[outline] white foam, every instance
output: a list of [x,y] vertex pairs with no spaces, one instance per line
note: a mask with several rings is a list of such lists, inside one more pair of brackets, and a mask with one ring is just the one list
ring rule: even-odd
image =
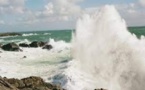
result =
[[20,40],[22,41],[18,42],[19,44],[22,43],[30,44],[31,42],[31,41],[27,39],[23,39],[25,40]]
[[49,44],[51,44],[52,45],[54,49],[53,50],[61,51],[65,49],[70,49],[71,47],[70,43],[66,43],[65,41],[61,40],[56,42],[55,40],[50,38],[49,40]]
[[[57,50],[55,47],[51,50],[49,50],[38,48],[22,48],[23,50],[23,52],[18,52],[2,51],[2,53],[0,53],[0,75],[3,76],[17,78],[22,78],[30,76],[39,76],[43,78],[48,81],[52,81],[51,80],[54,74],[59,73],[61,71],[60,68],[65,66],[65,63],[60,63],[64,61],[64,60],[68,60],[70,57],[70,48],[65,49],[64,47],[60,53],[59,51],[60,49]],[[52,43],[60,43],[58,44],[57,44],[58,48],[61,43],[53,41],[55,42]],[[26,56],[26,58],[23,57]],[[66,43],[65,41],[64,43]]]
[[145,86],[144,87],[145,79],[145,69],[144,71],[145,65],[145,40],[142,36],[142,40],[138,40],[135,36],[128,32],[126,24],[124,20],[122,19],[117,11],[114,6],[111,6],[107,5],[103,7],[102,7],[100,11],[96,14],[90,15],[87,14],[82,16],[83,17],[79,19],[77,23],[76,33],[75,37],[73,41],[73,54],[74,60],[68,65],[68,69],[64,72],[66,78],[66,83],[63,84],[66,89],[69,90],[92,90],[96,88],[104,88],[110,90],[144,90]]
[[30,36],[39,35],[36,33],[30,33],[26,34],[21,35],[23,36]]
[[1,36],[0,39],[8,38],[13,37],[18,37],[20,35],[16,35],[14,36]]
[[45,33],[42,35],[51,35],[51,33]]

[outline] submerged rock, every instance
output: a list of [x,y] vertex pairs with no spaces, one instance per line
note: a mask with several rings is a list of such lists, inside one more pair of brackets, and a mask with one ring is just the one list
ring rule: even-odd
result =
[[2,46],[1,48],[6,51],[21,51],[21,50],[18,45],[12,42],[13,43],[9,43],[7,44]]
[[0,90],[66,90],[57,85],[55,85],[48,83],[44,82],[44,80],[43,79],[39,77],[31,76],[32,77],[24,78],[19,80],[19,79],[12,78],[8,79],[9,78],[0,78]]

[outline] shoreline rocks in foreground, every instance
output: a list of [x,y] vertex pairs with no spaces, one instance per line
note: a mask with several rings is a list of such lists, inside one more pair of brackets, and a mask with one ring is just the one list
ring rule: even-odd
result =
[[0,90],[66,90],[61,87],[62,86],[56,85],[49,83],[44,82],[44,80],[42,78],[34,76],[30,76],[32,77],[22,78],[24,79],[19,79],[11,78],[9,79],[5,77],[4,78],[0,77]]
[[[63,89],[60,85],[57,85],[45,82],[44,81],[42,78],[34,76],[30,76],[30,77],[20,79],[10,78],[9,79],[5,77],[4,78],[0,77],[0,90],[65,90],[67,89]],[[96,90],[108,90],[106,89],[100,88],[102,89],[93,89]]]

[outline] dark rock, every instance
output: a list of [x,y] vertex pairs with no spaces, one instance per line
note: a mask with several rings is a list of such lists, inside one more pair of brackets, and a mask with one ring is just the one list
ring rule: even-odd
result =
[[0,37],[7,36],[22,36],[22,34],[18,33],[10,32],[12,33],[2,33],[1,32]]
[[48,49],[49,50],[53,48],[52,45],[46,45],[41,48],[43,49]]
[[5,45],[4,44],[1,48],[4,50],[9,51],[22,51],[17,44],[13,43],[9,43]]
[[24,43],[20,43],[19,46],[22,47],[29,47],[29,45]]
[[35,41],[30,44],[28,45],[31,47],[39,47],[39,46],[37,41]]
[[28,46],[33,47],[41,47],[45,45],[46,43],[47,42],[38,41],[34,41]]

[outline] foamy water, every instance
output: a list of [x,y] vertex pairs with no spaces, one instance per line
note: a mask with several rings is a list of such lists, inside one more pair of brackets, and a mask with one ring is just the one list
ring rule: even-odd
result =
[[143,38],[140,40],[136,38],[136,36],[131,34],[127,29],[126,22],[122,19],[117,11],[114,6],[107,6],[109,5],[102,7],[98,13],[97,14],[89,15],[88,14],[84,15],[78,20],[76,29],[76,33],[74,37],[73,48],[73,54],[74,60],[70,62],[69,61],[68,67],[64,73],[65,77],[62,79],[66,82],[62,84],[66,89],[71,90],[92,90],[96,88],[104,88],[110,90],[144,90],[145,86],[144,87],[145,79],[145,58],[144,54],[145,50],[145,39]]
[[31,33],[27,34],[23,34],[22,36],[30,36],[39,35],[36,33]]
[[[30,76],[40,76],[47,81],[51,82],[53,80],[53,76],[58,73],[62,72],[62,69],[65,68],[67,61],[69,61],[71,57],[70,54],[70,50],[71,46],[70,44],[65,42],[66,41],[57,41],[57,42],[52,39],[51,39],[49,43],[49,44],[53,45],[53,49],[49,50],[44,49],[40,48],[20,48],[24,51],[22,52],[13,52],[0,50],[3,53],[0,53],[0,74],[1,76],[5,76],[11,78],[22,78]],[[26,56],[26,58],[23,57]],[[26,41],[27,43],[27,40]]]

